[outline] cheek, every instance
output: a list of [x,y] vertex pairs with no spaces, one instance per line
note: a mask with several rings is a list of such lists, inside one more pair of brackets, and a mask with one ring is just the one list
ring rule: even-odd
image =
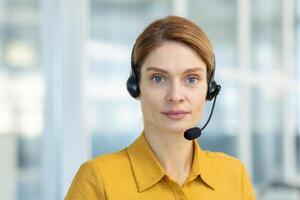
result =
[[207,90],[208,88],[206,82],[204,82],[202,81],[198,87],[197,87],[193,93],[195,98],[195,96],[198,96],[198,99],[202,99],[201,100],[205,97],[206,97]]
[[202,113],[205,105],[206,99],[206,93],[202,92],[201,93],[195,94],[193,97],[193,101],[194,109],[197,111],[195,112],[200,112],[200,114]]
[[206,102],[204,97],[203,96],[200,100],[199,97],[194,103],[195,106],[198,111],[203,109],[205,105],[205,101]]
[[141,103],[144,110],[150,110],[157,109],[160,104],[162,100],[161,97],[161,93],[154,91],[150,89],[143,89],[144,93],[141,94]]

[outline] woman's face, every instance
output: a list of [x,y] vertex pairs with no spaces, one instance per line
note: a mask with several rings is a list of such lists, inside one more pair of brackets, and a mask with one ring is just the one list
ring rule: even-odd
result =
[[195,51],[189,47],[179,42],[167,41],[162,44],[162,46],[155,48],[146,58],[142,66],[141,71],[140,89],[141,93],[138,99],[141,103],[142,110],[145,129],[150,129],[154,131],[170,132],[175,133],[182,133],[187,129],[196,126],[202,116],[205,104],[207,88],[206,75],[206,65]]

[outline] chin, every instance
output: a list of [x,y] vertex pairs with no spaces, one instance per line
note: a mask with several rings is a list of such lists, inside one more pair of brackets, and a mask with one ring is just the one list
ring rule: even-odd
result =
[[192,126],[183,125],[177,124],[179,125],[173,125],[175,124],[168,126],[165,125],[163,128],[166,132],[172,132],[177,133],[175,132],[182,133],[188,129],[192,127]]

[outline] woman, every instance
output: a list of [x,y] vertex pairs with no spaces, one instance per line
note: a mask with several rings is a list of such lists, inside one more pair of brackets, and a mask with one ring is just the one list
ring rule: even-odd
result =
[[203,151],[196,140],[187,140],[182,136],[186,130],[197,125],[202,116],[207,97],[208,85],[213,77],[214,67],[214,53],[208,38],[200,28],[192,22],[181,17],[169,16],[169,17],[155,21],[146,28],[137,39],[132,53],[132,65],[133,71],[128,81],[129,86],[135,81],[136,88],[128,87],[130,94],[140,101],[143,115],[144,129],[138,138],[130,145],[121,151],[100,156],[83,164],[76,175],[65,199],[79,200],[83,199],[136,200],[159,200],[178,199],[195,200],[199,199],[246,200],[255,200],[253,189],[247,171],[240,161],[225,154]]

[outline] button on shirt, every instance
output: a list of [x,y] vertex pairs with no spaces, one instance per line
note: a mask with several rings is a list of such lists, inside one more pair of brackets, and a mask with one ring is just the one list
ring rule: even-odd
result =
[[239,160],[222,153],[203,151],[196,140],[193,141],[194,145],[193,163],[188,177],[182,187],[176,182],[169,177],[159,163],[152,151],[145,137],[143,131],[140,136],[128,147],[120,151],[99,156],[92,160],[86,162],[81,166],[73,180],[65,199],[68,200],[163,200],[254,200],[255,197],[250,179],[244,166]]

